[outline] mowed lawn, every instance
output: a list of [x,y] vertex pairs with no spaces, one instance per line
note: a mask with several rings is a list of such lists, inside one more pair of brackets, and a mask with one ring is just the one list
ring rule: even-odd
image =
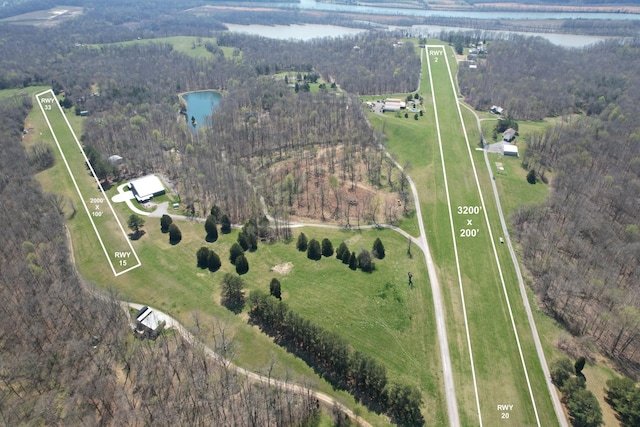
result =
[[[69,125],[65,120],[64,113],[56,102],[53,93],[49,91],[36,98],[36,108],[40,109],[41,105],[51,127],[47,127],[58,165],[67,172],[66,183],[76,190],[74,197],[78,203],[74,203],[79,214],[90,215],[95,229],[91,227],[92,238],[99,239],[101,250],[102,259],[113,267],[112,271],[119,272],[123,271],[138,263],[132,252],[130,243],[125,229],[126,221],[119,223],[102,191],[98,187],[97,181],[92,175],[86,164],[83,152],[79,149],[78,144]],[[128,258],[118,258],[117,253],[126,252],[130,254]],[[52,129],[57,139],[59,146],[55,144],[54,135],[50,134]],[[74,175],[75,184],[68,174],[69,171]],[[60,151],[61,149],[64,155],[64,160]]]
[[[389,147],[400,163],[409,162],[413,165],[410,174],[418,186],[430,246],[437,266],[447,312],[447,325],[461,419],[464,425],[479,425],[479,420],[463,308],[466,310],[478,390],[478,396],[483,425],[536,425],[536,419],[507,304],[484,215],[486,209],[494,240],[502,235],[491,187],[491,177],[487,171],[482,152],[475,150],[479,134],[474,116],[465,109],[463,113],[473,161],[476,166],[485,202],[482,206],[450,79],[445,58],[441,53],[435,63],[434,56],[425,56],[420,93],[424,99],[425,114],[417,121],[387,115],[370,117],[374,124],[388,135],[398,134],[400,138],[388,137]],[[498,243],[497,249],[503,276],[534,397],[542,425],[557,425],[540,365],[536,355],[513,268],[505,246]],[[452,210],[453,228],[459,255],[464,308],[455,260],[452,234],[446,197],[442,159],[439,147],[427,60],[431,60],[436,102]],[[518,159],[499,159],[508,165],[505,171],[512,181],[497,184],[503,190],[521,176]],[[522,195],[515,195],[505,204],[512,210],[522,199]],[[453,74],[456,66],[451,50],[447,49]],[[538,188],[538,201],[547,193],[542,183]],[[497,405],[514,405],[512,410],[499,411]]]
[[[423,413],[429,425],[446,425],[439,358],[428,275],[418,248],[412,244],[413,257],[407,255],[408,240],[398,233],[388,230],[345,231],[338,229],[305,227],[295,229],[293,242],[263,243],[256,252],[247,254],[250,270],[243,278],[247,294],[254,289],[268,290],[270,280],[275,277],[281,281],[284,301],[307,319],[340,335],[358,350],[375,358],[386,366],[389,379],[417,385],[422,390],[425,403]],[[58,153],[56,165],[38,176],[46,191],[62,194],[66,201],[66,212],[74,246],[74,257],[83,276],[97,287],[115,292],[120,299],[154,306],[174,316],[189,328],[200,325],[199,334],[204,342],[213,346],[223,335],[230,340],[229,355],[239,365],[264,374],[274,362],[273,376],[307,383],[338,398],[374,425],[387,425],[385,418],[367,411],[345,392],[334,390],[299,359],[281,349],[255,327],[248,324],[247,310],[236,316],[220,305],[220,282],[225,272],[235,272],[228,260],[230,247],[237,238],[237,229],[213,243],[206,243],[203,222],[175,219],[184,237],[178,245],[170,245],[167,234],[161,233],[159,219],[146,217],[144,237],[132,243],[142,262],[142,266],[120,276],[114,276]],[[371,250],[375,238],[380,236],[386,249],[386,258],[376,261],[376,270],[370,274],[351,270],[334,256],[313,262],[295,248],[295,240],[300,232],[318,240],[329,237],[335,249],[344,240],[352,251]],[[202,245],[217,251],[222,261],[222,269],[214,273],[197,268],[195,253]],[[27,119],[38,132],[38,140],[54,145],[38,108]],[[130,213],[123,202],[113,205],[123,225]],[[88,188],[96,188],[94,179],[86,171],[77,178]],[[271,272],[272,267],[291,262],[292,269],[286,274]],[[52,124],[57,133],[63,122],[61,115]],[[84,121],[73,116],[72,126],[80,126]],[[412,272],[414,287],[408,285],[407,272]],[[115,186],[108,191],[108,197],[115,195]]]

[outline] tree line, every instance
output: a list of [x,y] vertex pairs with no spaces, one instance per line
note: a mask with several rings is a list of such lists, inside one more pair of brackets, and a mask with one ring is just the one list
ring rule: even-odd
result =
[[258,325],[263,331],[273,337],[281,345],[304,360],[332,384],[351,393],[370,409],[389,415],[396,424],[406,426],[415,426],[424,425],[425,421],[420,411],[422,396],[417,386],[389,381],[385,367],[374,359],[360,352],[354,350],[336,334],[311,323],[293,311],[283,302],[256,289],[249,294],[249,313],[251,322]]

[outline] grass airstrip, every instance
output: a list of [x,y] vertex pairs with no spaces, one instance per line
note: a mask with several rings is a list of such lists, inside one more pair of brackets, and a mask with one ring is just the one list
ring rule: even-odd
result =
[[[367,353],[385,365],[390,378],[416,384],[423,392],[425,403],[423,413],[428,425],[447,425],[439,356],[429,280],[420,250],[413,244],[413,258],[407,255],[407,238],[390,230],[346,230],[309,227],[294,229],[294,241],[259,245],[257,252],[247,254],[251,271],[242,277],[248,291],[256,289],[268,290],[270,278],[277,277],[282,284],[283,300],[304,317],[340,335],[356,349]],[[386,425],[388,421],[360,406],[347,393],[335,390],[300,360],[282,349],[248,323],[246,312],[234,315],[219,304],[219,283],[224,273],[234,271],[228,260],[229,247],[236,241],[237,230],[207,244],[202,222],[175,220],[184,235],[180,244],[170,245],[167,235],[160,232],[159,219],[147,217],[142,239],[132,242],[143,266],[116,278],[105,258],[60,156],[56,149],[56,166],[37,175],[45,191],[64,195],[76,262],[84,277],[101,289],[116,291],[119,299],[151,305],[165,311],[190,328],[198,321],[201,339],[211,346],[222,332],[233,341],[229,353],[236,364],[263,373],[274,363],[272,375],[306,383],[337,398],[374,425]],[[443,184],[444,179],[433,114],[434,98],[441,114],[440,121],[445,141],[459,140],[459,120],[450,94],[437,92],[432,99],[427,66],[424,61],[420,91],[425,103],[425,115],[416,120],[390,115],[370,115],[371,123],[386,134],[388,148],[401,165],[409,165],[408,173],[417,184],[429,241],[444,291],[448,333],[462,425],[478,425],[478,417],[459,287],[455,275],[452,239]],[[480,407],[485,425],[536,425],[504,300],[505,294],[495,282],[484,280],[496,276],[495,261],[490,260],[488,230],[480,215],[461,215],[454,218],[456,232],[467,227],[466,219],[472,219],[478,235],[460,240],[466,254],[462,261],[470,332],[478,384]],[[557,425],[535,354],[509,255],[498,246],[499,260],[506,273],[507,295],[511,303],[542,425]],[[334,257],[314,262],[295,249],[295,239],[300,232],[317,239],[330,238],[335,248],[344,240],[352,251],[370,250],[376,236],[382,239],[388,256],[376,262],[376,270],[371,274],[351,270]],[[507,214],[524,202],[542,201],[548,192],[545,184],[528,185],[518,159],[500,158],[490,156],[492,166],[499,161],[504,168],[495,178]],[[470,159],[465,147],[444,146],[443,150],[450,185],[455,185],[454,206],[480,206],[469,169],[454,169]],[[480,186],[485,196],[489,227],[499,234],[497,215],[490,189],[491,179],[481,152],[471,152],[478,171]],[[25,146],[39,141],[54,144],[40,109],[34,108],[27,119]],[[548,359],[559,354],[553,345],[562,330],[539,311],[534,312]],[[223,263],[221,270],[214,273],[197,268],[195,253],[202,245],[217,251]],[[463,108],[462,114],[470,141],[480,140],[475,118]],[[446,68],[433,67],[433,78],[444,86],[449,85]],[[65,113],[78,136],[84,119],[69,111]],[[602,384],[612,374],[610,370],[592,369],[596,384]],[[123,225],[130,213],[122,202],[113,206]],[[496,404],[514,404],[507,420]],[[285,274],[271,269],[290,263],[291,269]],[[413,272],[414,288],[407,285],[408,272]],[[93,178],[86,173],[80,177],[90,186]],[[410,221],[410,233],[415,235],[415,221]],[[106,195],[115,195],[115,186]],[[65,145],[76,141],[59,141]]]

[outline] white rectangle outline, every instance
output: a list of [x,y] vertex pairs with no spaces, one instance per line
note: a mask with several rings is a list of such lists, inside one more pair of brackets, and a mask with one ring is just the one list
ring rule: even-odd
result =
[[[87,214],[105,255],[111,267],[113,273],[116,277],[132,270],[142,265],[140,260],[113,208],[98,179],[96,174],[66,116],[55,96],[52,89],[36,94],[35,97],[38,103],[60,153],[78,194]],[[138,264],[120,272],[116,272],[114,265],[105,247],[95,223],[87,206],[81,191],[79,188],[55,133],[46,114],[42,103],[39,98],[47,93],[53,98],[67,125],[94,178],[116,221]]]

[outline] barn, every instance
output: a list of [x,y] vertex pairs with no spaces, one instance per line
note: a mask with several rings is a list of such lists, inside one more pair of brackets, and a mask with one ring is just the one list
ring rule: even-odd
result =
[[513,156],[517,157],[519,156],[518,152],[518,148],[516,145],[508,144],[504,144],[503,147],[503,155],[508,156]]
[[139,202],[143,203],[148,201],[155,196],[161,195],[165,193],[165,189],[162,183],[158,177],[154,175],[149,175],[133,180],[128,183],[128,186],[133,193],[136,199]]

